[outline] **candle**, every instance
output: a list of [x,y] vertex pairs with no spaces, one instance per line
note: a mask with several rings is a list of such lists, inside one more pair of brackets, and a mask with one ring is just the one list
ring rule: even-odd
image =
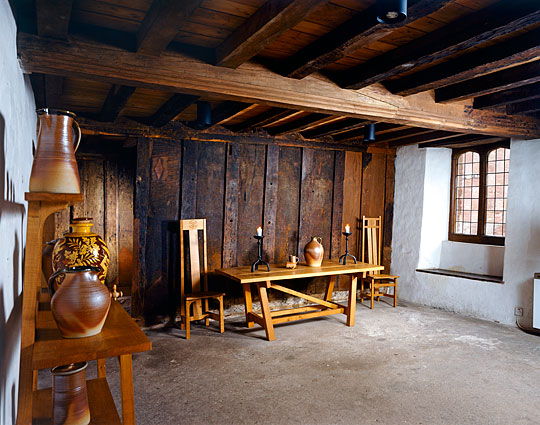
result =
[[346,233],[350,233],[350,227],[348,223],[345,227],[345,231]]
[[263,228],[259,227],[257,229],[257,236],[263,236],[262,229]]

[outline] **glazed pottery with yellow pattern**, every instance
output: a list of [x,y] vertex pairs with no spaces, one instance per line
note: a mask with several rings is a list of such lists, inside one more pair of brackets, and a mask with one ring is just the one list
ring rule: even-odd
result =
[[110,261],[110,254],[107,246],[103,240],[98,234],[91,232],[91,228],[93,225],[91,218],[78,218],[72,220],[71,224],[72,232],[65,234],[63,238],[58,239],[53,249],[52,266],[54,272],[61,269],[78,266],[89,266],[101,268],[97,276],[104,285]]

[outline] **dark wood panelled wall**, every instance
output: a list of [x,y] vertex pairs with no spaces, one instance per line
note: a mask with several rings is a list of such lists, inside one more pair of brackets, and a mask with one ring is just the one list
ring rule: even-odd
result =
[[[263,226],[265,259],[272,263],[284,263],[290,253],[297,255],[303,260],[303,248],[312,236],[321,236],[326,258],[337,258],[345,249],[345,239],[341,234],[346,223],[356,230],[350,240],[350,251],[360,259],[360,218],[364,216],[384,216],[384,264],[390,266],[394,179],[394,152],[381,150],[370,153],[262,144],[257,138],[253,144],[222,141],[178,140],[140,137],[137,142],[136,155],[83,155],[79,157],[79,169],[85,197],[84,203],[57,214],[47,225],[45,235],[50,239],[61,236],[67,229],[70,217],[93,216],[96,232],[103,236],[111,251],[112,260],[108,278],[108,284],[117,283],[125,293],[132,293],[132,314],[145,317],[149,321],[176,313],[179,278],[178,218],[207,218],[208,259],[209,269],[251,264],[256,258],[256,242],[253,236],[258,226]],[[243,305],[241,287],[212,274],[209,285],[227,292],[226,306]],[[322,292],[323,284],[320,280],[303,281],[293,282],[312,293]],[[337,289],[344,288],[348,283],[342,279]],[[286,299],[273,299],[282,303]]]
[[[343,226],[348,223],[357,228],[350,245],[351,251],[359,257],[360,216],[383,216],[386,224],[384,245],[385,263],[390,262],[394,179],[394,153],[364,153],[259,144],[244,144],[188,140],[178,141],[159,139],[139,138],[137,152],[135,230],[139,254],[135,268],[138,278],[133,281],[133,312],[149,317],[175,311],[175,291],[178,281],[178,218],[206,218],[209,269],[251,264],[256,258],[256,242],[253,236],[258,226],[262,226],[265,234],[264,245],[265,258],[271,263],[284,263],[290,253],[297,255],[303,260],[303,248],[313,235],[322,238],[326,258],[337,258],[344,248]],[[228,305],[243,303],[240,288],[213,275],[209,282],[227,293]],[[315,282],[303,282],[317,292],[319,285]]]

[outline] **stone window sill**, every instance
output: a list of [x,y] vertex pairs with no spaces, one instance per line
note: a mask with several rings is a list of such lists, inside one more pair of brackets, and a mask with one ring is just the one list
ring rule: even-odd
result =
[[504,282],[502,276],[494,276],[472,273],[444,269],[432,268],[425,269],[416,269],[417,272],[427,273],[447,276],[460,278],[465,279],[481,281],[495,283],[503,284]]

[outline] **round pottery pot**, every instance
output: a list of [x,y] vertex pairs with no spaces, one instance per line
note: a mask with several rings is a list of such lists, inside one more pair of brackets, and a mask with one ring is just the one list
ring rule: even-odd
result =
[[53,378],[52,388],[53,394],[53,425],[86,425],[90,423],[90,413],[87,392],[85,370],[87,366],[87,362],[78,363],[54,367],[51,371]]
[[54,272],[61,269],[78,266],[91,266],[100,268],[99,279],[104,285],[110,261],[110,254],[107,246],[103,240],[98,234],[91,232],[91,228],[93,225],[91,218],[78,218],[72,220],[71,224],[72,232],[65,234],[63,238],[58,239],[54,247],[52,261],[52,268]]
[[314,236],[308,244],[304,248],[304,255],[306,260],[306,264],[311,267],[320,267],[322,263],[324,255],[324,249],[321,243],[322,239]]
[[[58,270],[49,277],[49,289],[52,294],[51,305],[51,311],[62,336],[66,338],[82,338],[92,336],[101,332],[111,304],[111,295],[106,286],[102,285],[98,277],[99,268],[83,266]],[[61,284],[56,289],[54,284],[57,277],[63,278]]]
[[[80,141],[81,133],[79,126],[74,119],[76,115],[71,112],[51,109],[38,109],[38,138],[37,150],[33,162],[30,180],[30,192],[69,193],[80,193],[80,185],[78,169],[75,157],[75,151]],[[73,142],[72,129],[74,125],[77,133],[77,140],[75,148]]]

